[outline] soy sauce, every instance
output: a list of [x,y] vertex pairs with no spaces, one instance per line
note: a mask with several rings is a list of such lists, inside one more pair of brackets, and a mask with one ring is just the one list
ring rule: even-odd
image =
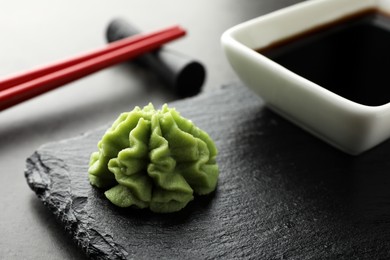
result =
[[257,51],[299,75],[345,98],[364,105],[377,106],[390,102],[390,16],[371,9],[344,18],[340,20],[276,43]]

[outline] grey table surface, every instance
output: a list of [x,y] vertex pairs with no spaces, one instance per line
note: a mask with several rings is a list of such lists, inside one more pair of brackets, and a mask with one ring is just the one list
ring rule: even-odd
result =
[[[0,182],[2,187],[0,191],[0,259],[81,259],[85,257],[46,208],[41,203],[28,186],[24,177],[25,161],[37,148],[43,144],[75,136],[112,121],[120,112],[130,110],[137,105],[142,106],[149,102],[157,104],[173,101],[175,97],[164,90],[158,78],[146,71],[122,65],[117,65],[67,85],[61,88],[4,111],[0,112]],[[220,46],[220,36],[229,27],[255,17],[303,1],[295,0],[170,0],[162,1],[140,0],[94,1],[90,0],[80,1],[73,0],[63,1],[38,0],[33,1],[9,1],[0,3],[0,32],[2,39],[0,46],[0,76],[2,77],[75,55],[105,45],[105,29],[112,18],[121,17],[130,21],[143,30],[147,31],[178,23],[188,30],[188,36],[169,44],[169,48],[185,53],[199,60],[206,66],[208,75],[202,92],[207,92],[224,84],[239,81],[225,59]]]

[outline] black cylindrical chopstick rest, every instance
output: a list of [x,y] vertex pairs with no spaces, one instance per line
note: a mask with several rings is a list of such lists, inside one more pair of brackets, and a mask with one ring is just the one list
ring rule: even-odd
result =
[[[195,95],[199,93],[204,82],[206,73],[204,66],[200,62],[196,61],[185,55],[165,48],[161,48],[151,53],[145,54],[135,60],[138,62],[150,68],[178,95],[182,97],[187,97]],[[126,21],[122,19],[114,19],[109,25],[107,29],[106,35],[108,42],[116,41],[139,33],[139,31]]]

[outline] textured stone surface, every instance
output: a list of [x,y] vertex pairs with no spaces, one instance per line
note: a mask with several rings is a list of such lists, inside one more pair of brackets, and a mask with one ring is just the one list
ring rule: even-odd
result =
[[238,258],[275,259],[309,259],[316,258],[373,259],[390,257],[390,159],[390,143],[386,142],[378,147],[357,157],[344,154],[308,134],[267,109],[258,98],[241,86],[229,86],[207,94],[170,104],[178,109],[182,115],[191,119],[214,138],[219,151],[220,178],[216,192],[209,196],[197,197],[183,211],[172,214],[153,214],[148,210],[120,209],[110,204],[101,191],[88,184],[87,172],[89,157],[106,128],[104,127],[75,138],[42,146],[27,161],[26,179],[31,188],[60,221],[79,246],[93,259],[124,259],[128,258],[145,259],[155,258],[170,259]]

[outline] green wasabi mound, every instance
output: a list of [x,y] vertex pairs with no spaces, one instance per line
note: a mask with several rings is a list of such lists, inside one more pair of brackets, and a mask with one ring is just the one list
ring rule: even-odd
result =
[[187,205],[194,198],[194,194],[202,195],[210,193],[216,189],[219,172],[218,166],[216,162],[217,150],[214,143],[207,133],[198,128],[189,120],[184,118],[174,109],[164,105],[161,110],[156,110],[151,103],[142,109],[137,106],[132,112],[122,113],[98,143],[98,151],[92,153],[88,170],[90,183],[97,187],[106,189],[105,196],[114,204],[120,207],[127,207],[134,206],[140,208],[148,208],[154,212],[166,213],[179,211]]

